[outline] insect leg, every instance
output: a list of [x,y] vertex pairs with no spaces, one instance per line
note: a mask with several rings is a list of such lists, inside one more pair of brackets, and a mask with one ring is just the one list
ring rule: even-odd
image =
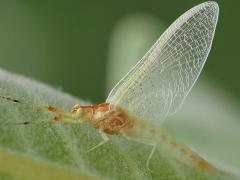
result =
[[153,173],[154,172],[150,169],[149,165],[150,167],[150,162],[153,155],[156,149],[157,143],[156,143],[153,141],[146,140],[142,137],[141,137],[137,134],[131,133],[133,134],[129,133],[125,133],[123,134],[127,139],[132,140],[140,143],[144,143],[143,144],[152,146],[151,152],[150,153],[146,162],[146,166],[148,170],[152,175]]
[[147,169],[152,173],[154,172],[150,169],[149,164],[150,166],[150,161],[156,149],[156,144],[154,144],[150,153],[147,160],[146,165]]
[[109,139],[108,137],[104,132],[100,131],[100,133],[103,139],[104,140],[100,142],[100,143],[86,151],[86,153],[88,153],[97,148],[101,146],[110,140]]

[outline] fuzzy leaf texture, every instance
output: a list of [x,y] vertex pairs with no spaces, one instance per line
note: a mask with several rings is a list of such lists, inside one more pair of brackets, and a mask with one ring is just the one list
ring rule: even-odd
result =
[[15,98],[25,103],[16,103],[2,99],[0,101],[0,179],[98,179],[189,179],[225,179],[234,178],[229,175],[219,173],[209,174],[185,165],[176,159],[170,154],[161,150],[160,146],[155,153],[151,161],[150,166],[154,173],[149,173],[146,167],[146,160],[152,148],[146,145],[130,141],[120,136],[110,136],[110,141],[106,144],[86,154],[84,152],[98,143],[101,139],[98,130],[87,124],[66,124],[55,122],[49,122],[27,125],[12,125],[12,123],[35,120],[42,120],[56,115],[36,105],[42,104],[46,104],[54,105],[65,110],[69,110],[74,105],[78,103],[83,105],[88,104],[67,94],[25,77],[16,75],[1,69],[0,74],[0,95]]

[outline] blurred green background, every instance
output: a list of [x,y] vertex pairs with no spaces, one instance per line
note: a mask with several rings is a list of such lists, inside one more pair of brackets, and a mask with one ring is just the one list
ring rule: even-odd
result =
[[[113,32],[116,27],[123,19],[133,15],[139,14],[143,16],[149,16],[150,21],[147,18],[135,29],[147,37],[139,55],[140,58],[145,52],[160,35],[164,29],[168,26],[181,14],[195,5],[204,1],[196,0],[172,0],[164,1],[160,0],[138,1],[130,1],[126,0],[116,1],[87,1],[83,0],[67,1],[26,0],[6,1],[2,0],[0,3],[0,63],[1,67],[17,73],[23,74],[60,88],[67,92],[84,99],[94,102],[103,102],[106,96],[107,65],[110,55],[109,51]],[[217,82],[238,100],[240,99],[239,67],[240,63],[237,53],[239,48],[240,36],[239,11],[240,1],[236,0],[226,1],[218,1],[220,8],[220,16],[213,47],[203,74]],[[119,49],[119,56],[126,57],[126,52]],[[141,28],[148,28],[149,25],[149,29],[145,31]],[[137,50],[133,48],[129,52]]]
[[[171,23],[184,12],[194,6],[205,1],[195,0],[164,0],[131,1],[127,0],[115,1],[95,1],[77,0],[73,1],[19,0],[13,1],[0,1],[0,66],[5,69],[37,79],[78,97],[93,102],[100,102],[104,101],[109,91],[113,86],[144,54]],[[194,145],[198,149],[205,154],[224,163],[240,169],[239,153],[240,149],[240,122],[239,118],[240,90],[239,70],[240,64],[238,52],[240,39],[239,9],[240,5],[240,0],[218,0],[220,11],[219,20],[212,49],[203,72],[198,82],[183,108],[174,119],[184,119],[176,121],[170,121],[164,126],[184,141]]]

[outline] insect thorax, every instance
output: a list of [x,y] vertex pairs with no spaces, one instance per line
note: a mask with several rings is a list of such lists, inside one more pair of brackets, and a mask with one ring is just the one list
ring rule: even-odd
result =
[[108,134],[117,134],[125,132],[132,128],[134,123],[133,124],[133,120],[128,114],[128,113],[121,108],[116,106],[114,107],[113,107],[105,109],[100,108],[95,110],[91,122],[94,127],[99,129],[104,132]]

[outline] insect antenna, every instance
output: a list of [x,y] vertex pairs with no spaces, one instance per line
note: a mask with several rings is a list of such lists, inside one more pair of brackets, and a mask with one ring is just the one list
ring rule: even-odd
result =
[[14,125],[21,125],[25,126],[26,125],[39,124],[45,122],[67,122],[72,121],[70,118],[70,120],[64,117],[59,116],[55,116],[53,117],[44,119],[32,120],[28,121],[14,122],[7,122],[0,125],[8,126],[11,125],[9,126]]
[[33,106],[39,109],[47,109],[48,111],[57,113],[62,114],[60,113],[66,114],[67,112],[63,110],[51,105],[35,104],[30,102],[24,101],[10,97],[6,96],[1,96],[0,94],[0,99],[2,99],[13,102],[14,103],[24,104],[26,105]]
[[30,102],[19,100],[11,97],[5,96],[1,96],[0,94],[0,99],[2,99],[13,102],[14,103],[24,104],[26,105],[33,106],[35,108],[41,109],[45,109],[50,112],[56,113],[60,116],[51,117],[53,118],[48,118],[41,120],[35,120],[27,121],[17,122],[5,123],[1,125],[25,125],[36,124],[49,121],[53,121],[55,122],[62,121],[66,118],[72,118],[71,113],[67,111],[62,110],[57,107],[50,105],[34,104]]
[[50,121],[51,120],[49,117],[48,119],[42,120],[35,120],[29,121],[15,122],[8,122],[1,125],[4,125],[6,126],[11,125],[9,126],[14,125],[23,125],[38,124],[44,122]]
[[15,103],[21,103],[21,101],[16,99],[10,98],[12,97],[0,96],[1,99],[3,99],[14,102]]

